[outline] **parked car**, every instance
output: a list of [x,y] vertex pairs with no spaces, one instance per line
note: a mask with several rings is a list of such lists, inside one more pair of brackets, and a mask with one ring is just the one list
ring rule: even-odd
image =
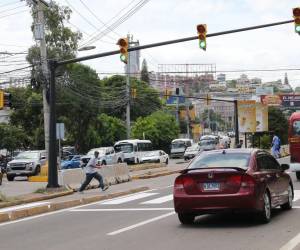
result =
[[217,148],[217,143],[215,139],[203,139],[205,140],[201,140],[199,143],[200,150],[206,151],[213,150]]
[[201,146],[200,148],[199,144],[193,144],[193,145],[187,148],[184,154],[184,160],[189,160],[193,158],[201,151]]
[[152,151],[145,153],[141,160],[141,163],[164,163],[168,164],[169,160],[169,155],[164,152],[165,151],[159,150],[155,150],[157,151]]
[[102,165],[109,165],[113,164],[122,163],[124,160],[124,153],[122,152],[115,152],[114,147],[101,147],[99,148],[95,148],[90,150],[85,156],[81,157],[81,163],[80,165],[81,167],[85,167],[88,162],[94,154],[95,151],[98,151],[99,153],[98,159],[99,158],[98,162]]
[[67,160],[62,161],[61,164],[61,169],[67,169],[80,168],[80,164],[81,156],[79,155],[70,155]]
[[193,223],[196,216],[198,215],[228,211],[255,212],[259,219],[263,222],[269,222],[271,218],[272,209],[279,206],[283,209],[292,209],[293,194],[294,194],[292,181],[289,175],[284,171],[290,168],[288,164],[279,164],[275,158],[265,151],[257,149],[225,149],[211,151],[201,152],[180,175],[176,178],[174,186],[174,206],[179,219],[182,224],[186,224]]
[[42,166],[45,165],[46,161],[46,151],[23,151],[25,152],[20,152],[13,160],[7,163],[7,166],[6,173],[8,181],[13,181],[16,175],[17,176],[27,176],[38,175],[40,172]]

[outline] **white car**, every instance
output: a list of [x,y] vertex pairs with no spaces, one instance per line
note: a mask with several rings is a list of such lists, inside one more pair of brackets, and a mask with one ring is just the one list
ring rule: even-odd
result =
[[141,160],[142,163],[164,163],[168,164],[169,160],[169,155],[164,152],[165,151],[159,150],[155,150],[157,151],[150,151],[145,153]]
[[189,160],[195,157],[201,150],[200,146],[198,145],[200,144],[193,144],[193,145],[187,148],[184,154],[184,160]]

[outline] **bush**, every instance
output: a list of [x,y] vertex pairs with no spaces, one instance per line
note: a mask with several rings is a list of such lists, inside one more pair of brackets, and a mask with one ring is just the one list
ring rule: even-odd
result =
[[261,138],[261,148],[264,149],[270,149],[271,145],[271,139],[269,135],[263,135]]

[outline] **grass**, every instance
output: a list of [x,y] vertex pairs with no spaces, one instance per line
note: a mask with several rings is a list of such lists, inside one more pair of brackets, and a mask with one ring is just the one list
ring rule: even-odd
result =
[[61,187],[57,188],[40,188],[34,191],[34,193],[39,194],[49,194],[61,192],[71,190],[66,187]]

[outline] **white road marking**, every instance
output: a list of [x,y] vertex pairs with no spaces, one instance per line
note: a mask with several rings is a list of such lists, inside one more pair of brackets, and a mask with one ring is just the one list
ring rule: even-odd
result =
[[300,233],[298,234],[284,245],[278,250],[291,250],[295,249],[295,248],[300,242]]
[[27,208],[36,207],[49,204],[49,202],[34,202],[36,203],[31,203],[20,205],[4,208],[0,209],[0,213],[6,212],[10,212],[13,211]]
[[113,232],[108,233],[107,235],[112,236],[131,230],[144,225],[150,223],[167,217],[175,214],[175,212],[169,212],[171,213],[164,214],[160,216],[152,218],[153,219],[146,220],[142,222],[132,225],[131,226],[120,229]]
[[294,190],[294,197],[293,201],[296,201],[300,199],[300,190]]
[[114,205],[121,204],[132,201],[144,198],[155,195],[159,194],[157,193],[141,193],[130,196],[118,198],[113,200],[107,201],[105,201],[98,204],[107,205]]
[[74,212],[100,212],[113,211],[111,212],[117,211],[115,212],[124,211],[172,211],[175,209],[170,207],[169,207],[167,208],[128,208],[110,209],[73,209],[69,211]]
[[170,201],[171,200],[173,200],[173,194],[172,194],[170,195],[169,195],[158,198],[151,200],[141,203],[139,204],[159,204]]

